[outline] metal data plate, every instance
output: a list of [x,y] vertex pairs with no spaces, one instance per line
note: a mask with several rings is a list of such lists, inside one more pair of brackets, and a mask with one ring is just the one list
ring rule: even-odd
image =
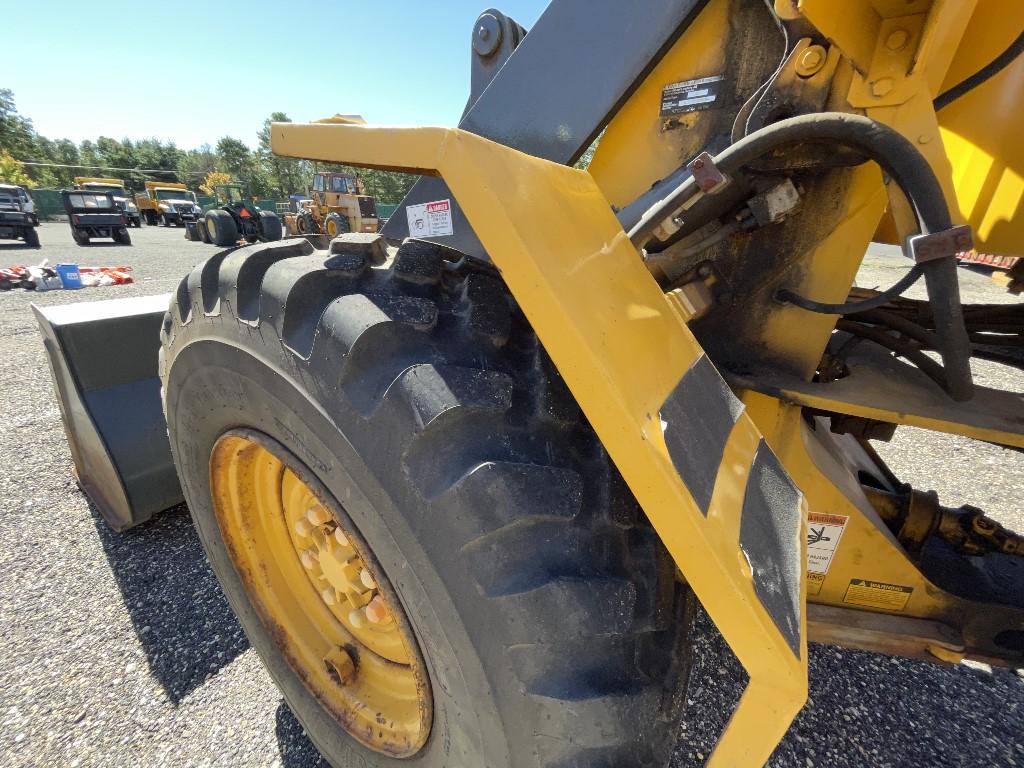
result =
[[[656,4],[637,0],[554,0],[460,122],[459,127],[517,150],[561,164],[571,164],[584,152],[603,127],[704,4],[705,0],[665,0]],[[386,237],[401,240],[411,235],[406,207],[451,199],[451,236],[414,235],[483,259],[489,257],[445,182],[436,176],[419,179],[382,231]]]

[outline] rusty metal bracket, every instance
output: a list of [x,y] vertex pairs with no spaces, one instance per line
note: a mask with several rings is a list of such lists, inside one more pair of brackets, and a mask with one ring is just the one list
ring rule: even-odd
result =
[[705,194],[715,194],[725,187],[731,179],[719,170],[712,155],[705,151],[696,156],[687,166],[701,192]]
[[973,247],[973,237],[971,227],[967,225],[960,225],[938,232],[908,237],[907,247],[910,257],[917,263],[923,263],[954,256],[959,253],[970,251]]

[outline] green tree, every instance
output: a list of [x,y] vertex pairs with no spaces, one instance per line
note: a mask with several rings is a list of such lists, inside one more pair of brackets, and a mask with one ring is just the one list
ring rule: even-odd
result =
[[24,166],[5,150],[0,150],[0,179],[8,183],[21,185],[28,187],[34,187],[35,183],[25,172]]
[[0,89],[0,150],[5,151],[12,156],[20,160],[30,159],[35,148],[35,131],[30,120],[18,114],[12,91],[8,89]]
[[272,193],[282,198],[294,193],[306,193],[312,173],[309,161],[275,156],[271,150],[271,122],[292,122],[284,112],[274,112],[264,122],[262,129],[258,133],[259,146],[258,156],[267,176],[267,180]]
[[267,175],[258,162],[254,155],[245,143],[232,137],[221,137],[216,146],[216,154],[218,158],[217,169],[230,175],[245,186],[249,194],[259,197],[264,196],[268,193],[268,182]]

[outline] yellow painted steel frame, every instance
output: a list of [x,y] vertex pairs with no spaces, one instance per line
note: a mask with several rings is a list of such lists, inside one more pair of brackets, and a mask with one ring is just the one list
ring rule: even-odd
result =
[[[749,674],[748,685],[708,764],[718,766],[751,765],[765,762],[807,697],[807,666],[804,581],[799,578],[799,639],[792,649],[757,596],[750,564],[739,547],[741,510],[749,472],[761,438],[752,420],[741,412],[729,436],[705,517],[669,457],[659,411],[682,377],[703,355],[701,348],[643,264],[590,174],[542,160],[454,129],[273,124],[272,143],[274,154],[355,165],[442,175],[608,451],[690,585]],[[785,546],[805,560],[805,524],[802,520]]]
[[[1013,179],[1023,178],[1019,140],[1002,147],[997,140],[1004,119],[1014,126],[1024,113],[1002,110],[1024,81],[1024,63],[1019,63],[969,96],[976,109],[974,121],[990,127],[964,130],[964,141],[951,143],[948,131],[942,132],[931,102],[941,86],[948,87],[996,56],[1024,24],[1024,5],[975,0],[800,0],[796,10],[790,0],[779,0],[775,5],[806,16],[842,54],[826,109],[844,111],[859,110],[906,135],[925,155],[942,183],[955,218],[959,203],[999,197],[1002,213],[1017,209]],[[785,400],[747,391],[741,395],[749,413],[804,494],[810,511],[849,519],[826,574],[818,574],[809,586],[809,601],[847,611],[880,613],[879,627],[891,616],[913,618],[924,628],[938,622],[955,630],[957,654],[1004,664],[1007,650],[994,647],[992,637],[1001,629],[1021,625],[1021,612],[1007,607],[977,603],[954,596],[925,578],[867,501],[857,479],[857,470],[836,454],[837,437],[808,428],[801,407]],[[685,130],[663,130],[659,114],[662,89],[666,84],[733,71],[723,54],[735,3],[731,0],[711,0],[680,40],[666,54],[607,126],[589,170],[610,202],[622,208],[703,148],[715,117],[712,112],[692,112]],[[887,202],[884,182],[876,167],[867,164],[850,172],[844,186],[832,188],[835,194],[806,200],[802,221],[805,233],[789,289],[831,304],[844,301]],[[749,346],[765,350],[810,382],[837,317],[810,313],[791,306],[767,306]],[[909,417],[888,406],[882,392],[869,409],[858,412],[878,419],[1019,445],[1022,436],[981,432],[963,424],[963,409],[953,402],[942,416]],[[854,580],[894,585],[910,590],[905,603],[867,605],[846,600]],[[972,157],[958,154],[977,132],[989,139],[978,144],[992,160],[983,164],[984,190],[978,190],[962,170]],[[984,54],[972,53],[973,68],[951,69],[977,39],[998,40]],[[822,397],[812,405],[827,411],[854,413],[849,404]],[[1021,222],[1001,220],[999,230],[1014,234]],[[915,648],[902,647],[902,653],[921,656],[927,642]],[[896,193],[893,207],[907,206]],[[812,622],[808,633],[815,640],[816,628]],[[889,79],[876,89],[870,84]]]

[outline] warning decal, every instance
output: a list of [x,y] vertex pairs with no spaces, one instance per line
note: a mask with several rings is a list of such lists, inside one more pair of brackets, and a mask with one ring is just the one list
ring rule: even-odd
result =
[[850,604],[895,611],[900,611],[904,609],[913,591],[912,587],[860,579],[852,579],[844,597],[844,602]]
[[824,574],[814,573],[807,573],[807,589],[808,595],[818,595],[820,591],[825,578]]
[[809,574],[827,574],[833,557],[849,519],[847,516],[815,513],[809,513],[808,518],[808,555],[807,570]]
[[661,106],[661,117],[668,117],[711,108],[715,105],[718,96],[720,85],[724,78],[723,74],[674,83],[664,86],[662,93]]
[[421,238],[444,236],[449,236],[453,234],[452,212],[450,199],[415,205],[411,205],[406,208],[410,236]]

